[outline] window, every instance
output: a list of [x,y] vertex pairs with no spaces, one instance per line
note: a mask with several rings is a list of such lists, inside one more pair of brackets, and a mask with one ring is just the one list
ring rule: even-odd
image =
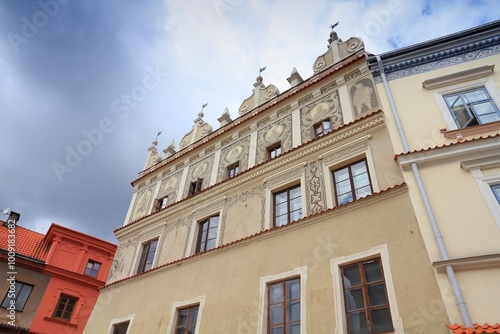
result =
[[129,321],[113,325],[113,329],[112,334],[126,334],[129,326]]
[[331,132],[331,124],[330,120],[325,120],[320,123],[315,125],[314,128],[316,137],[320,137],[330,132]]
[[15,311],[22,311],[31,292],[33,288],[33,285],[26,284],[18,281],[16,281],[14,287],[15,290],[13,291],[9,289],[6,294],[2,303],[1,307],[7,308],[11,305],[15,305]]
[[203,221],[199,225],[199,231],[197,244],[196,249],[196,253],[207,251],[215,247],[216,243],[219,220],[219,215],[213,216]]
[[273,283],[268,285],[268,308],[267,313],[268,317],[267,326],[267,333],[272,334],[278,333],[283,334],[300,334],[300,315],[301,311],[300,288],[300,278],[296,278]]
[[96,278],[101,265],[102,264],[91,260],[89,260],[86,266],[84,273],[84,275],[90,276]]
[[237,162],[227,167],[228,173],[229,178],[231,178],[239,174],[240,170],[239,162]]
[[274,226],[281,226],[293,221],[295,221],[302,218],[302,207],[301,188],[300,184],[298,185],[281,191],[274,194]]
[[71,317],[73,310],[75,307],[78,300],[78,299],[67,295],[61,294],[55,310],[53,316],[54,318],[58,318],[69,321]]
[[349,333],[355,334],[370,333],[380,333],[389,331],[393,331],[393,327],[389,305],[385,281],[380,257],[340,267],[343,281],[344,298],[347,324]]
[[334,185],[337,205],[341,205],[372,194],[372,189],[366,159],[362,160],[333,171]]
[[499,204],[500,204],[500,184],[496,184],[496,185],[491,186],[491,188]]
[[460,128],[464,128],[470,126],[494,122],[500,120],[500,113],[497,107],[485,88],[482,87],[474,89],[446,95],[443,96],[447,105],[456,124]]
[[203,179],[201,178],[199,178],[195,181],[191,182],[189,190],[189,195],[193,195],[201,191],[202,187],[202,183]]
[[189,307],[180,309],[179,308],[177,318],[176,329],[175,334],[191,334],[195,333],[196,329],[197,316],[198,316],[199,305],[194,305]]
[[168,196],[164,196],[164,197],[156,199],[155,202],[154,208],[154,212],[164,209],[168,204]]
[[278,156],[282,153],[281,143],[277,143],[267,148],[269,158],[273,159],[274,158]]
[[151,269],[152,268],[158,241],[158,239],[153,239],[155,240],[151,240],[143,245],[142,251],[139,263],[138,272],[136,273],[141,273]]

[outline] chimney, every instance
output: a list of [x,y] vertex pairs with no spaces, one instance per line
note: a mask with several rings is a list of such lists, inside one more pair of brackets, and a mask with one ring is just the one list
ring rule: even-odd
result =
[[9,225],[17,225],[18,222],[20,217],[20,214],[16,212],[12,211],[11,210],[8,218],[7,221],[6,221],[1,224],[5,227],[9,227]]

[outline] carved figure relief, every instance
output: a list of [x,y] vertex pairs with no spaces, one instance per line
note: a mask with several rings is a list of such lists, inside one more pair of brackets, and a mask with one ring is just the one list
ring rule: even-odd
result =
[[227,178],[227,166],[239,161],[239,168],[240,172],[246,170],[248,167],[248,161],[250,141],[250,137],[248,136],[231,145],[222,149],[221,154],[221,159],[218,172],[217,179],[218,182],[223,180]]
[[267,160],[267,148],[271,145],[280,142],[282,153],[292,148],[291,120],[291,115],[285,117],[274,122],[263,128],[258,130],[257,137],[257,163]]
[[302,142],[305,142],[315,138],[314,125],[323,120],[328,119],[330,120],[332,129],[343,125],[343,118],[338,91],[334,91],[329,94],[301,108],[301,128]]
[[211,155],[200,161],[194,164],[189,167],[188,178],[185,186],[184,193],[184,197],[188,196],[189,189],[191,182],[195,181],[198,179],[203,179],[202,185],[202,189],[207,188],[210,184],[210,177],[212,169],[214,157],[215,156]]
[[134,221],[146,215],[151,202],[153,189],[154,188],[150,187],[139,194],[135,203],[134,213],[132,217],[132,221]]
[[162,181],[158,195],[158,198],[161,198],[165,196],[168,196],[170,202],[171,199],[173,201],[177,197],[177,193],[181,175],[183,173],[177,173],[175,174],[170,176]]
[[357,117],[379,106],[379,104],[373,86],[373,82],[369,79],[362,79],[353,84],[350,89],[350,93],[352,104],[354,108],[355,115],[353,116]]

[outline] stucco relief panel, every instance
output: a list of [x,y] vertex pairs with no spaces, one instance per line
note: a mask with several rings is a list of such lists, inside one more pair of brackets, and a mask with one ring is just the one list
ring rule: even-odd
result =
[[151,186],[146,189],[142,191],[138,194],[137,198],[134,204],[133,214],[131,220],[132,221],[134,221],[142,217],[146,216],[149,212],[148,213],[148,208],[149,208],[153,199],[154,186]]
[[309,210],[309,214],[314,214],[322,211],[326,209],[326,204],[324,198],[325,190],[325,186],[323,181],[321,164],[316,163],[318,162],[314,162],[309,165],[309,168],[307,174],[306,190],[307,197],[306,199]]
[[194,164],[189,167],[188,175],[186,185],[184,191],[184,197],[188,196],[189,189],[191,182],[195,181],[200,178],[203,179],[202,185],[202,189],[207,188],[210,184],[210,177],[213,166],[214,161],[214,157],[215,156],[211,155],[198,162]]
[[339,99],[339,92],[336,90],[331,93],[313,102],[306,105],[300,109],[301,119],[301,130],[302,142],[306,142],[314,138],[315,138],[314,125],[326,119],[330,120],[332,128],[338,127],[344,124],[343,119],[342,111]]
[[169,203],[173,203],[174,199],[177,197],[177,191],[178,193],[179,185],[181,180],[182,172],[178,172],[161,181],[160,189],[158,194],[158,198],[162,198],[168,195]]
[[128,270],[125,270],[125,268],[129,268],[132,264],[133,258],[138,245],[138,238],[133,238],[135,239],[130,239],[126,242],[118,245],[108,277],[108,282],[113,282],[125,278],[128,274]]
[[372,80],[368,78],[363,79],[359,80],[350,86],[349,91],[350,96],[355,118],[361,115],[374,109],[379,107],[379,104],[374,85]]
[[292,149],[291,116],[287,116],[287,117],[280,119],[273,123],[259,130],[257,136],[257,162],[259,163],[267,160],[267,148],[272,145],[276,143],[281,142],[281,146],[282,152]]
[[250,142],[250,138],[249,136],[243,139],[223,149],[222,148],[217,180],[218,182],[223,180],[227,178],[227,167],[237,162],[239,162],[240,173],[248,168],[249,148]]

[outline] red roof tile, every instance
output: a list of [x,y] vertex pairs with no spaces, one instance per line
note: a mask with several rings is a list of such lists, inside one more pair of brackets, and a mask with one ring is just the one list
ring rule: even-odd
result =
[[452,333],[457,334],[481,334],[500,333],[500,324],[498,323],[491,325],[487,323],[483,325],[480,325],[476,323],[474,325],[474,329],[466,327],[467,326],[456,324],[452,324],[448,325],[448,327],[451,331]]
[[[15,231],[15,241],[14,248],[17,255],[21,255],[43,261],[45,260],[48,253],[49,248],[45,241],[44,242],[45,235],[25,228],[20,226],[16,226]],[[2,225],[0,228],[0,249],[8,250],[9,246],[8,241],[10,232],[8,228]]]

